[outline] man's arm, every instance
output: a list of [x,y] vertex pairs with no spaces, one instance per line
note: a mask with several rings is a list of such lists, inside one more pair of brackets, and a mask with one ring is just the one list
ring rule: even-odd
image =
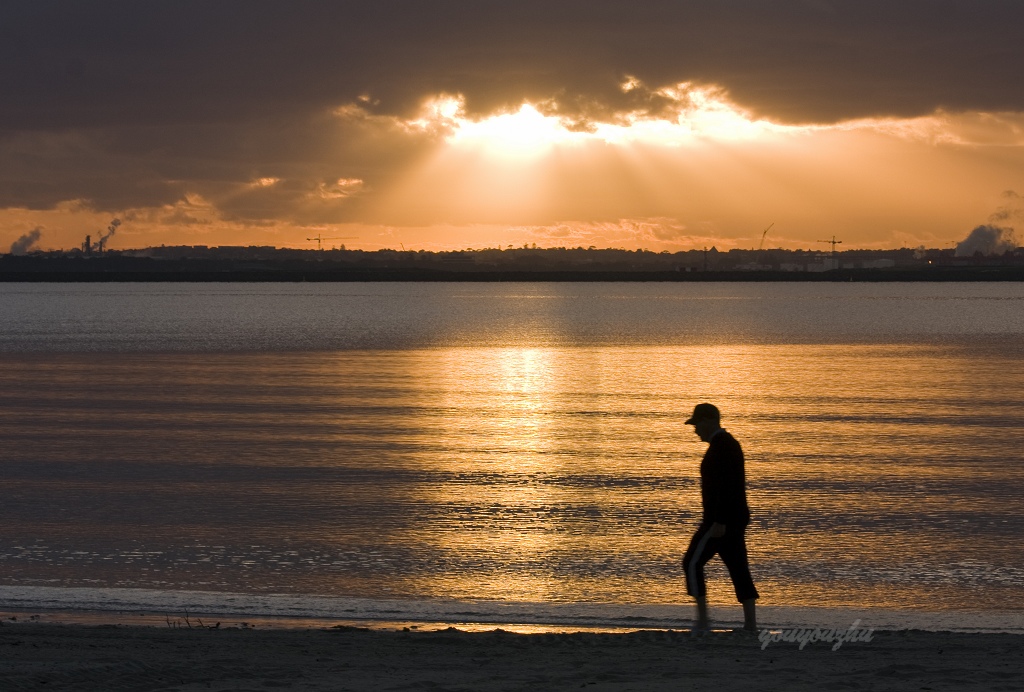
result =
[[727,524],[730,518],[729,513],[731,509],[729,502],[735,490],[734,486],[739,482],[742,454],[736,443],[714,445],[712,442],[709,476],[711,483],[711,490],[709,494],[712,502],[709,513],[712,522],[711,533],[712,537],[720,537],[725,534]]

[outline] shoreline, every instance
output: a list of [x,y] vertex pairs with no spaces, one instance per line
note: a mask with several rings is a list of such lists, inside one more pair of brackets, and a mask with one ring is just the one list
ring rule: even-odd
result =
[[[184,627],[200,618],[205,623],[257,623],[276,628],[303,628],[341,625],[379,629],[442,629],[453,626],[482,630],[498,627],[521,632],[619,632],[639,630],[684,630],[693,626],[694,609],[691,602],[657,603],[603,602],[541,602],[410,598],[363,598],[320,595],[171,590],[112,587],[67,587],[0,585],[0,623],[11,620],[92,625],[139,625],[166,626],[172,620]],[[902,631],[906,630],[1024,634],[1024,608],[992,610],[929,610],[880,606],[819,606],[763,603],[758,606],[758,624],[768,628],[845,628],[855,621],[877,630]],[[743,618],[738,603],[710,603],[711,624],[722,629],[740,628]]]
[[[171,608],[137,606],[103,609],[92,607],[62,607],[2,604],[0,608],[0,626],[25,623],[95,627],[105,626],[186,629],[254,628],[280,630],[328,629],[341,627],[380,631],[439,631],[454,628],[468,632],[484,632],[496,629],[519,634],[620,634],[642,631],[690,631],[694,625],[691,617],[561,617],[555,612],[530,612],[523,610],[502,616],[496,613],[468,612],[460,609],[388,610],[377,613],[306,612],[276,613],[261,610],[221,609],[182,604]],[[758,610],[759,629],[773,631],[801,629],[843,630],[852,626],[890,632],[936,632],[960,635],[985,634],[1004,634],[1024,636],[1024,611],[925,611],[872,608],[817,608],[794,606],[761,606]],[[713,604],[710,609],[713,632],[738,631],[742,626],[742,612],[737,608]],[[689,612],[690,608],[681,605],[680,609]]]
[[[354,629],[372,631],[408,631],[431,632],[455,629],[466,632],[487,632],[497,629],[514,634],[622,634],[640,631],[684,631],[684,627],[671,628],[651,626],[590,625],[569,623],[498,622],[462,620],[437,620],[398,618],[387,619],[378,618],[298,617],[262,615],[247,616],[229,613],[197,612],[154,612],[30,609],[7,609],[0,610],[0,626],[30,624],[61,627],[132,627],[207,630],[233,629],[296,630]],[[733,629],[722,626],[714,629],[723,632]]]
[[458,628],[427,631],[394,631],[348,627],[294,629],[224,628],[216,630],[137,626],[10,622],[0,625],[0,666],[9,689],[114,690],[213,690],[278,688],[307,690],[446,689],[500,690],[536,689],[675,690],[683,689],[812,690],[827,688],[909,690],[1016,690],[1024,684],[1024,659],[1021,635],[907,631],[875,631],[869,641],[850,640],[836,650],[830,642],[764,644],[758,636],[719,631],[695,638],[688,632],[643,630],[621,633],[514,633],[497,628],[471,633]]

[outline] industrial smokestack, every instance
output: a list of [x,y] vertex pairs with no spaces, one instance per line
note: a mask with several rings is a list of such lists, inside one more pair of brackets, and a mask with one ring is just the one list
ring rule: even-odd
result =
[[1016,248],[1017,242],[1012,228],[989,225],[981,225],[972,230],[968,236],[956,246],[955,257],[972,257],[979,253],[984,256],[1001,255]]
[[41,227],[37,227],[31,231],[19,237],[10,247],[10,254],[15,255],[24,255],[37,243],[41,236]]

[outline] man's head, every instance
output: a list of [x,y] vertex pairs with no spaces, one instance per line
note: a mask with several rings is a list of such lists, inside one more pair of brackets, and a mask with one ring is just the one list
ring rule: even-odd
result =
[[716,406],[709,403],[700,403],[695,406],[693,413],[689,419],[684,424],[693,425],[696,433],[701,440],[705,441],[709,441],[712,434],[720,429],[720,413]]

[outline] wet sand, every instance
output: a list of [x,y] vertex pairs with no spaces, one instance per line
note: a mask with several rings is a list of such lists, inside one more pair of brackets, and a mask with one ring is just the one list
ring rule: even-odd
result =
[[870,642],[846,642],[835,652],[831,643],[770,643],[765,649],[757,636],[722,631],[701,637],[674,631],[641,631],[626,633],[517,634],[503,631],[390,631],[343,627],[318,629],[198,628],[111,625],[91,626],[9,621],[0,626],[0,679],[4,690],[418,690],[692,690],[704,689],[785,690],[851,689],[878,690],[1024,690],[1024,638],[1020,635],[906,631],[874,632]]

